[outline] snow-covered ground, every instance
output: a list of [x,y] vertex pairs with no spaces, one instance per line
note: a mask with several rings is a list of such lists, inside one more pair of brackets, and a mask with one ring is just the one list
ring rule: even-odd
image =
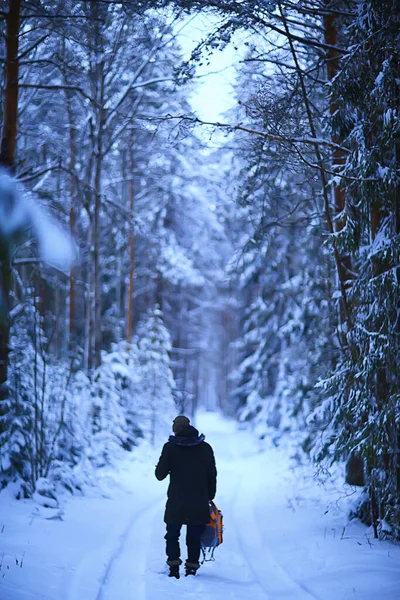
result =
[[373,540],[370,530],[354,521],[346,526],[345,500],[338,500],[338,488],[332,485],[320,488],[306,469],[292,467],[285,451],[277,449],[263,450],[247,431],[237,431],[235,423],[223,419],[214,413],[204,413],[198,416],[197,425],[214,447],[218,470],[217,504],[224,513],[225,534],[224,543],[216,552],[216,562],[204,564],[196,578],[169,579],[165,573],[163,512],[167,482],[157,482],[153,471],[161,447],[154,451],[144,445],[129,456],[117,472],[101,471],[100,492],[95,489],[81,497],[65,498],[63,510],[44,508],[31,501],[15,501],[7,490],[0,493],[0,600],[172,600],[178,598],[192,600],[311,600],[394,600],[400,598],[400,546]]

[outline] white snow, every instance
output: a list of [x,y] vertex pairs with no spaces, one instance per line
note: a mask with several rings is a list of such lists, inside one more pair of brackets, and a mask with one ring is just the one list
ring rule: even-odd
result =
[[2,169],[0,169],[0,237],[9,240],[15,236],[29,225],[29,220],[16,185],[15,180]]
[[41,259],[48,264],[63,271],[68,272],[77,256],[77,250],[71,238],[65,230],[49,215],[38,205],[25,199],[26,210],[28,211],[35,235],[38,241],[40,254]]
[[4,238],[9,244],[13,244],[19,236],[31,226],[39,247],[40,257],[44,262],[61,270],[68,272],[77,256],[77,250],[70,236],[39,204],[28,197],[25,191],[19,189],[18,181],[0,168],[0,238]]
[[166,578],[163,513],[167,482],[156,482],[153,470],[162,446],[152,449],[146,443],[130,454],[117,471],[99,469],[99,487],[87,490],[82,497],[65,497],[63,508],[52,509],[39,506],[32,500],[15,501],[11,487],[0,493],[0,599],[8,600],[166,600],[179,598],[185,600],[311,600],[394,600],[400,596],[400,548],[390,542],[373,540],[370,530],[357,522],[347,524],[345,509],[349,503],[337,484],[327,483],[324,487],[318,486],[309,467],[294,467],[286,450],[256,441],[249,431],[239,430],[234,422],[223,419],[215,413],[201,413],[196,424],[214,447],[218,470],[217,506],[224,512],[224,543],[216,552],[216,562],[204,564],[196,578],[173,580]]

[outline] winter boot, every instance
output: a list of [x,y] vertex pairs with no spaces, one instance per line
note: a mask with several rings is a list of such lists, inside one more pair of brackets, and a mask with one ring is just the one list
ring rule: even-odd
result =
[[181,559],[177,559],[171,560],[167,559],[167,564],[169,567],[169,572],[168,576],[170,577],[174,577],[177,579],[181,578],[180,577],[179,571],[179,567],[182,563]]
[[187,561],[185,564],[185,576],[189,576],[190,575],[195,576],[198,569],[200,565],[198,564],[200,563],[192,563]]
[[168,576],[170,577],[174,577],[177,579],[181,578],[180,577],[179,570],[179,565],[174,565],[169,567],[169,572]]

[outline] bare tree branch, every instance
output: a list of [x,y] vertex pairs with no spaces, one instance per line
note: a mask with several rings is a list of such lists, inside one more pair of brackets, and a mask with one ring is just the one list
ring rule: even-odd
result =
[[199,125],[210,126],[217,128],[224,129],[228,131],[241,131],[280,143],[291,144],[299,144],[315,146],[320,146],[320,145],[332,148],[339,149],[344,152],[350,153],[349,149],[324,138],[310,137],[288,137],[276,135],[271,133],[251,128],[241,124],[233,124],[218,122],[213,122],[205,121],[197,117],[185,115],[171,115],[169,114],[164,117],[159,118],[155,117],[148,117],[148,120],[179,120],[188,122]]

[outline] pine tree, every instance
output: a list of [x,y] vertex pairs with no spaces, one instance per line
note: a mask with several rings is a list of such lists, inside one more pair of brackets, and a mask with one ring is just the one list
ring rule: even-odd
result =
[[138,358],[141,369],[142,387],[144,394],[141,399],[142,407],[146,417],[145,430],[150,433],[151,442],[154,446],[157,439],[170,431],[172,420],[176,411],[173,396],[175,384],[170,365],[171,342],[169,333],[163,322],[163,314],[157,306],[148,311],[138,329]]
[[399,408],[398,343],[398,237],[399,233],[398,184],[400,174],[398,156],[399,123],[398,118],[399,97],[397,80],[399,72],[400,56],[396,39],[398,28],[398,13],[393,2],[374,3],[367,0],[359,3],[357,15],[348,30],[350,46],[358,49],[343,66],[335,81],[333,89],[338,108],[331,121],[332,130],[340,136],[349,150],[342,170],[347,201],[347,219],[350,224],[341,244],[354,258],[357,276],[348,290],[352,302],[351,327],[347,332],[348,346],[337,369],[324,384],[327,399],[324,406],[325,428],[324,444],[319,452],[327,452],[336,459],[353,453],[364,458],[367,477],[367,506],[361,507],[360,512],[374,527],[375,537],[379,534],[380,524],[385,520],[392,526],[394,535],[399,536],[400,511],[398,450],[399,446],[398,412]]

